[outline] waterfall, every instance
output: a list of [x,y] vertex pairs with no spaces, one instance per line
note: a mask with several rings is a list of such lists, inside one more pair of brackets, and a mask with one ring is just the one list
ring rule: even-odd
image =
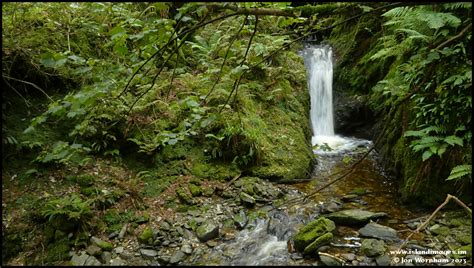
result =
[[318,136],[334,136],[334,118],[333,111],[332,88],[333,73],[332,60],[332,49],[328,46],[307,46],[303,52],[304,61],[307,69],[308,79],[308,87],[310,92],[311,100],[310,117],[313,134],[312,143],[313,145],[317,144]]
[[337,136],[334,132],[333,95],[332,94],[333,73],[332,58],[332,51],[331,47],[322,45],[306,45],[302,53],[307,71],[308,83],[311,104],[310,111],[310,121],[313,134],[312,139],[312,145],[327,145],[331,150],[327,152],[326,147],[316,149],[314,153],[323,154],[337,154],[348,151],[360,146],[365,147],[371,142],[366,140]]

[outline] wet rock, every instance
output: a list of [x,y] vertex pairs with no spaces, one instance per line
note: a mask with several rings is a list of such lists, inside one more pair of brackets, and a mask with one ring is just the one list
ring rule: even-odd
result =
[[288,224],[290,221],[288,214],[282,211],[276,211],[268,221],[267,230],[268,233],[277,236],[278,240],[286,240],[289,238],[291,231],[293,231],[292,227]]
[[343,262],[343,261],[338,258],[334,256],[332,256],[328,254],[323,253],[319,253],[319,256],[322,263],[327,266],[342,266]]
[[158,255],[158,252],[154,250],[150,249],[140,249],[140,252],[143,257],[148,258],[153,258]]
[[387,214],[382,212],[376,213],[364,210],[358,209],[349,209],[347,210],[343,210],[326,215],[324,216],[328,218],[339,224],[354,225],[363,224],[368,222],[372,219],[375,219],[387,216]]
[[323,245],[328,244],[333,238],[333,233],[332,235],[331,231],[320,236],[304,249],[304,254],[308,254],[308,255],[312,253],[316,253],[318,248],[319,248]]
[[100,261],[95,257],[93,256],[89,256],[84,264],[84,266],[100,266],[102,265]]
[[450,228],[446,227],[447,226],[442,226],[438,224],[432,225],[429,229],[430,232],[436,235],[441,235],[445,236],[449,234],[450,232]]
[[362,239],[362,244],[360,250],[362,253],[369,257],[374,257],[382,255],[385,251],[385,244],[383,240],[369,239],[364,239],[363,241]]
[[407,227],[413,230],[416,230],[419,224],[420,223],[415,222],[411,222],[407,224]]
[[119,257],[117,257],[113,259],[110,262],[110,266],[126,266],[127,264],[126,262]]
[[177,264],[182,261],[185,257],[186,256],[185,253],[179,250],[170,258],[169,263],[172,264]]
[[91,241],[103,250],[110,251],[114,248],[113,247],[111,243],[107,242],[104,241],[94,236],[92,238],[91,236]]
[[153,231],[151,227],[149,226],[147,226],[142,232],[138,238],[138,241],[145,244],[152,244],[153,242]]
[[345,253],[341,254],[341,256],[342,257],[347,260],[350,261],[351,261],[355,260],[356,256],[354,253]]
[[362,236],[380,239],[387,241],[395,241],[399,240],[399,238],[395,229],[385,226],[376,223],[370,222],[358,231]]
[[256,201],[253,197],[248,194],[244,192],[241,192],[240,195],[240,199],[243,204],[248,207],[253,207],[255,205]]
[[237,216],[236,214],[233,218],[234,225],[239,229],[244,229],[248,222],[248,219],[245,212],[241,210]]
[[102,249],[97,246],[93,244],[87,247],[86,252],[90,255],[94,256],[98,256],[101,255],[102,251]]
[[205,242],[214,238],[218,237],[219,233],[219,227],[213,223],[211,222],[206,222],[208,223],[204,223],[196,229],[196,234],[198,238],[201,242]]
[[[326,234],[327,233],[332,232],[335,228],[334,222],[324,217],[321,217],[316,220],[312,221],[300,230],[298,232],[294,237],[294,242],[295,248],[299,251],[304,251],[306,247],[310,245],[314,241],[318,238]],[[312,249],[315,246],[313,245]]]
[[193,251],[192,246],[188,244],[185,244],[179,249],[183,252],[187,254],[191,254]]
[[80,254],[82,255],[78,255],[74,253],[73,254],[71,261],[71,265],[74,266],[84,266],[86,262],[89,257],[89,255],[85,253]]
[[334,199],[324,203],[323,204],[321,208],[321,212],[324,213],[330,213],[338,211],[342,208],[343,204],[340,200]]
[[384,255],[380,256],[376,258],[376,262],[378,266],[389,266],[391,262],[391,257],[390,259],[389,255]]

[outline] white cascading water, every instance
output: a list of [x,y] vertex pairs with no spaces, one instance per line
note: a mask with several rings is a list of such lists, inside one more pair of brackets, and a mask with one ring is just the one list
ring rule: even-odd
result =
[[370,141],[351,138],[346,138],[334,134],[334,126],[333,102],[332,93],[333,72],[332,59],[332,51],[331,47],[318,45],[317,46],[307,45],[302,53],[307,70],[308,80],[308,86],[310,93],[311,102],[310,115],[311,125],[313,133],[312,140],[312,145],[327,145],[333,150],[329,151],[318,148],[315,152],[319,154],[338,154],[344,151],[351,150],[362,145],[367,145]]

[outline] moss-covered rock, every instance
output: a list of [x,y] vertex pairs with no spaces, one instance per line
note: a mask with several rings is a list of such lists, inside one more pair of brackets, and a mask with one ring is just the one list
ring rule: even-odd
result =
[[68,260],[70,258],[69,253],[69,252],[71,248],[70,246],[67,238],[65,238],[48,245],[47,250],[46,262],[48,263],[52,263],[58,261]]
[[[321,217],[311,222],[305,226],[300,230],[298,232],[293,238],[295,247],[298,251],[304,251],[307,246],[308,246],[320,237],[328,233],[332,232],[335,228],[334,222],[324,217]],[[319,242],[312,246],[312,250],[317,245],[325,241],[330,236],[326,236],[325,238],[319,241]]]
[[202,190],[201,187],[198,186],[194,184],[189,184],[188,187],[191,193],[191,194],[193,197],[198,196],[202,194]]
[[310,244],[304,249],[304,254],[315,254],[317,253],[317,249],[322,246],[329,243],[333,238],[333,234],[329,232],[328,232],[317,238]]
[[138,238],[138,241],[145,244],[152,244],[153,242],[153,231],[151,227],[147,225]]
[[248,194],[244,192],[241,192],[240,195],[240,199],[242,203],[243,204],[248,207],[252,207],[256,204],[256,200],[251,196]]
[[93,236],[92,238],[91,236],[91,241],[96,245],[103,250],[107,251],[111,251],[113,249],[113,245],[109,242],[104,241],[98,238]]
[[184,188],[180,187],[176,190],[177,197],[178,195],[179,200],[185,204],[190,205],[194,205],[195,203],[195,202],[192,198],[186,191]]

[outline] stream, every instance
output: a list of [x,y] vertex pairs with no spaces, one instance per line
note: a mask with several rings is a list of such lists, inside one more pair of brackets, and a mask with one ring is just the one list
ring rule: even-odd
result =
[[[418,217],[421,213],[414,213],[397,202],[396,188],[378,164],[376,152],[371,152],[346,178],[326,188],[305,202],[289,206],[283,206],[276,209],[271,206],[262,207],[261,210],[266,211],[266,217],[256,219],[252,222],[233,239],[217,246],[203,256],[200,261],[215,265],[287,265],[322,264],[314,258],[304,258],[302,254],[292,249],[291,238],[301,227],[324,214],[340,210],[357,208],[374,212],[384,212],[388,215],[377,223],[399,230],[407,229],[404,221]],[[336,177],[329,175],[344,171],[368,151],[373,142],[366,140],[339,136],[334,133],[332,98],[332,52],[330,47],[322,46],[307,46],[301,53],[307,66],[308,82],[311,99],[310,119],[313,131],[312,144],[318,161],[311,181],[286,186],[289,199],[300,197],[318,189]],[[332,243],[319,249],[319,250],[334,256],[350,256],[346,261],[353,265],[371,264],[371,260],[367,260],[358,253],[361,243],[361,238],[358,232],[359,227],[337,225]],[[400,245],[400,241],[391,243],[390,247],[394,249]],[[398,233],[402,239],[406,233]],[[354,190],[360,192],[354,195]]]

